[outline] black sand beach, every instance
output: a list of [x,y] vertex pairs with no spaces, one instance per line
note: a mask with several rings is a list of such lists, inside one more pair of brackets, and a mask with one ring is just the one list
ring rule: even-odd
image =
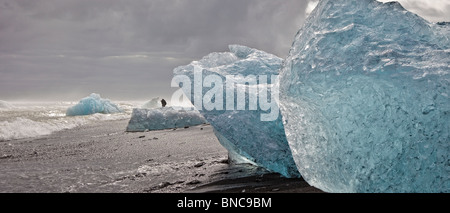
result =
[[214,134],[211,126],[204,125],[181,129],[145,132],[141,133],[129,133],[125,131],[128,120],[106,121],[54,133],[50,135],[37,138],[0,142],[0,192],[53,193],[186,193],[267,193],[308,193],[321,191],[310,186],[303,179],[287,179],[251,165],[229,165],[227,158],[227,150],[220,145]]

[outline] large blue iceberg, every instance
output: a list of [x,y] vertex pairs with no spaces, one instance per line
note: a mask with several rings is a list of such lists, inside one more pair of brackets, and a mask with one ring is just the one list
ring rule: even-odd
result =
[[[174,70],[175,76],[187,76],[191,84],[182,86],[183,91],[206,119],[215,128],[215,133],[221,143],[229,152],[230,160],[240,162],[250,162],[288,177],[300,177],[287,142],[281,117],[277,103],[272,102],[277,108],[272,111],[259,108],[250,110],[250,96],[256,97],[257,90],[266,92],[271,90],[273,83],[269,83],[270,76],[278,74],[282,61],[279,57],[262,51],[239,45],[229,45],[230,52],[212,53],[199,61],[195,61],[188,65],[179,67]],[[233,76],[241,80],[251,76],[260,76],[267,75],[266,83],[258,80],[257,84],[248,85],[247,90],[245,81],[236,81],[236,86],[231,93],[234,98],[226,101],[219,107],[223,108],[206,109],[204,104],[199,104],[195,101],[202,100],[196,98],[195,90],[198,85],[207,82],[207,78],[218,79],[225,83],[228,76]],[[215,88],[220,93],[212,99],[216,101],[225,100],[227,89],[226,84],[222,88],[216,85],[211,89],[205,86],[200,93],[201,97],[205,97]],[[271,121],[263,121],[261,116],[273,113],[277,116]],[[237,101],[239,94],[244,94],[245,100]],[[246,109],[238,110],[238,104],[245,104]],[[200,79],[196,79],[196,69],[201,75]],[[232,109],[228,108],[230,104]]]
[[148,109],[133,109],[132,115],[127,128],[127,132],[138,132],[169,129],[188,127],[208,123],[198,111],[190,110],[181,110],[175,109],[171,107]]
[[299,171],[307,182],[327,192],[450,192],[449,132],[450,128],[450,26],[444,23],[433,24],[406,10],[397,2],[383,3],[372,0],[321,0],[296,36],[288,57],[284,62],[280,78],[280,102],[287,138]]
[[82,99],[81,99],[79,103],[67,109],[66,114],[68,116],[74,116],[89,115],[97,113],[107,114],[118,113],[122,112],[124,111],[117,106],[117,105],[106,99],[102,99],[100,95],[98,94],[92,93],[91,95]]

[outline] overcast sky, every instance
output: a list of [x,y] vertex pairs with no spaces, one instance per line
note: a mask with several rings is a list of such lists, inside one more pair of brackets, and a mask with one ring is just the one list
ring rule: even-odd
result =
[[[307,13],[313,9],[316,1],[301,0],[105,0],[0,0],[0,100],[77,100],[90,94],[96,92],[107,98],[125,100],[145,100],[157,96],[169,98],[174,90],[170,88],[173,68],[187,64],[193,60],[197,60],[211,52],[226,51],[229,44],[241,44],[260,49],[283,57],[287,55],[295,34],[302,25]],[[450,21],[450,0],[402,0],[404,7],[422,16],[430,21]]]

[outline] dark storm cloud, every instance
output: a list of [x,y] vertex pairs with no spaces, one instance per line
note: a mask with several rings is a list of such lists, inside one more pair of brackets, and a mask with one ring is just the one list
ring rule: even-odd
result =
[[287,54],[293,38],[305,18],[306,0],[143,0],[4,0],[0,0],[0,99],[7,99],[32,95],[42,97],[46,94],[59,98],[72,94],[98,92],[114,98],[148,98],[153,95],[170,95],[170,83],[173,68],[188,63],[214,51],[226,51],[228,44],[242,44],[257,48],[283,56]]
[[[186,64],[211,52],[226,51],[229,44],[241,44],[260,49],[283,57],[287,55],[295,34],[305,20],[305,11],[313,8],[310,0],[112,0],[0,0],[0,99],[10,99],[25,98],[78,99],[94,91],[110,98],[131,99],[148,99],[154,96],[164,96],[169,97],[173,90],[169,87],[174,67]],[[448,0],[421,1],[428,4],[418,4],[419,0],[401,0],[409,7],[432,15],[448,17]],[[432,2],[439,2],[439,7],[435,6]]]
[[[291,38],[304,18],[304,13],[306,1],[290,0],[154,0],[136,0],[132,1],[118,0],[103,1],[99,0],[74,0],[70,1],[52,0],[44,0],[22,1],[11,0],[3,2],[0,24],[2,33],[0,42],[5,44],[0,47],[0,51],[22,51],[31,49],[46,50],[52,50],[60,52],[86,51],[93,54],[108,55],[117,51],[121,52],[200,51],[214,50],[218,46],[222,47],[224,43],[239,41],[262,46],[278,52],[284,54],[286,45],[280,48],[279,43],[291,43],[278,41]],[[206,42],[210,45],[201,45]]]

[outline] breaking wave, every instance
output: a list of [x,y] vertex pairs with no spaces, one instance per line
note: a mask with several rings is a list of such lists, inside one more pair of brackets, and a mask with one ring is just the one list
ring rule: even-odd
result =
[[126,112],[114,114],[96,114],[85,116],[65,116],[65,111],[75,103],[71,102],[59,102],[57,103],[14,103],[15,108],[4,109],[0,110],[0,141],[7,141],[11,140],[29,138],[47,135],[58,131],[70,129],[84,125],[102,121],[114,120],[129,119],[131,115],[131,111],[135,104],[131,103],[118,103]]

